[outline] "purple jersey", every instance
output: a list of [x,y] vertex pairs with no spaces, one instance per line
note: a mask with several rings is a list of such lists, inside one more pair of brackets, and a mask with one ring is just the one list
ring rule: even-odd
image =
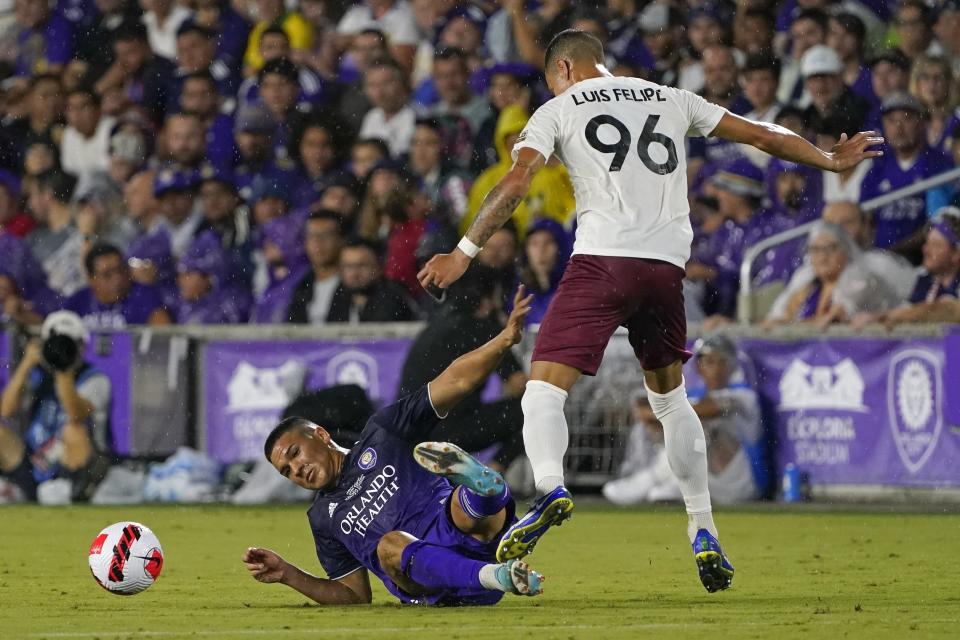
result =
[[[928,147],[924,147],[912,165],[905,170],[901,167],[892,149],[886,147],[884,156],[874,159],[870,169],[864,178],[861,190],[861,202],[866,201],[946,171],[952,168],[953,164],[949,156],[941,151]],[[923,193],[899,199],[876,210],[874,216],[876,233],[874,245],[878,248],[888,248],[903,240],[922,227],[927,222],[927,206],[925,197]]]
[[191,324],[237,324],[246,322],[249,316],[251,302],[250,296],[247,292],[235,287],[217,287],[199,300],[189,301],[178,298],[174,309],[174,313],[177,323],[182,325]]
[[50,65],[64,65],[70,61],[72,55],[73,29],[70,23],[61,15],[54,13],[45,24],[35,29],[23,29],[17,37],[17,42],[19,54],[16,60],[16,75],[27,76],[43,73],[48,73]]
[[417,464],[412,453],[414,444],[427,438],[439,421],[430,399],[428,390],[425,385],[417,391],[380,410],[369,419],[358,440],[346,457],[336,486],[317,493],[308,515],[319,561],[331,579],[338,579],[364,567],[381,579],[389,591],[403,602],[447,603],[456,601],[479,604],[485,598],[497,601],[502,593],[464,589],[415,598],[400,590],[381,568],[376,548],[382,536],[392,531],[400,530],[439,546],[456,547],[459,552],[475,559],[495,562],[495,543],[484,544],[455,529],[449,521],[446,504],[454,488],[445,478],[429,473]]
[[157,288],[133,283],[126,297],[116,304],[102,304],[97,301],[89,287],[82,289],[69,298],[63,308],[77,313],[90,329],[113,328],[121,328],[131,325],[146,324],[154,311],[163,308],[162,294]]

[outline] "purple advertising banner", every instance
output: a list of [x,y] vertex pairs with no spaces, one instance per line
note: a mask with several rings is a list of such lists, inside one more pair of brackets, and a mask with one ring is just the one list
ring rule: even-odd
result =
[[395,399],[403,363],[412,341],[407,338],[365,341],[213,341],[206,344],[202,366],[204,403],[203,428],[206,453],[218,462],[227,463],[261,458],[264,439],[284,409],[302,389],[317,389],[339,384],[356,384],[364,388],[375,404],[381,405]]
[[84,358],[107,376],[111,383],[111,399],[110,422],[114,451],[121,455],[129,455],[131,450],[131,424],[132,410],[131,373],[133,369],[133,335],[125,332],[93,333]]
[[10,336],[6,333],[0,330],[0,389],[5,388],[10,376],[12,364],[10,360],[9,348]]
[[952,385],[946,385],[945,404],[945,418],[947,423],[955,433],[960,427],[960,326],[954,326],[947,334],[944,340],[945,364],[945,380],[952,381]]
[[937,486],[960,485],[960,433],[950,428],[943,411],[948,390],[960,388],[958,380],[946,378],[944,339],[838,339],[789,342],[749,339],[741,340],[740,346],[754,361],[760,395],[775,414],[778,472],[790,461],[809,474],[812,484]]

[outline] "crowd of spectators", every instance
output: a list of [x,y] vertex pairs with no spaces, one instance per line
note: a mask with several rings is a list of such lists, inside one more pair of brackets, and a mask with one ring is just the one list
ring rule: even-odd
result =
[[[960,189],[952,183],[864,211],[859,204],[950,169],[960,158],[960,3],[956,0],[689,0],[9,0],[0,4],[0,307],[4,320],[37,325],[56,308],[75,311],[90,329],[148,323],[354,323],[426,319],[436,308],[415,280],[419,267],[435,253],[449,251],[475,216],[484,197],[511,165],[510,150],[533,110],[550,97],[542,80],[543,49],[553,34],[573,26],[604,41],[609,70],[691,90],[739,114],[788,127],[827,149],[843,136],[873,127],[885,135],[884,155],[845,174],[820,173],[723,140],[694,138],[686,144],[695,241],[686,288],[689,318],[717,324],[734,317],[744,255],[759,239],[821,218],[810,238],[767,251],[758,262],[752,284],[787,283],[766,322],[888,323],[955,318],[960,262]],[[571,253],[576,204],[568,170],[554,159],[538,174],[510,224],[490,239],[479,260],[493,271],[504,307],[520,282],[535,295],[532,324],[542,317]]]

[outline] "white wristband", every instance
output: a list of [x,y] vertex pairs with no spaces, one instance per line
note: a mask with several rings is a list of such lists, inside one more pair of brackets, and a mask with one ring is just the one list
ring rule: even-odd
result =
[[462,252],[472,259],[478,254],[481,248],[464,236],[462,237],[457,246]]

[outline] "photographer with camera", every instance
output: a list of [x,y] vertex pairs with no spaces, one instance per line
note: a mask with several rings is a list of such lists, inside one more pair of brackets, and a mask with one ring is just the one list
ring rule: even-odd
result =
[[[97,483],[104,477],[110,461],[108,416],[111,397],[111,386],[108,377],[82,358],[89,335],[80,317],[71,311],[57,311],[47,317],[41,328],[41,340],[31,340],[0,398],[0,474],[18,487],[26,500],[37,500],[39,487],[42,501],[66,502],[68,498],[75,501],[89,499]],[[65,483],[51,483],[47,489],[40,488],[43,483],[60,479],[70,481],[68,493]]]

